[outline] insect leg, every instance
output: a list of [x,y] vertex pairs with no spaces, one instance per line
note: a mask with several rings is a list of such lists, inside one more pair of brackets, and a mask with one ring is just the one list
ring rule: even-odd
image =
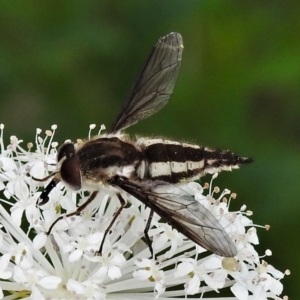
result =
[[30,177],[34,180],[40,182],[44,182],[51,178],[52,177],[56,174],[57,174],[57,172],[53,172],[55,173],[52,173],[49,175],[43,178],[37,178],[33,176],[32,177],[29,173],[26,175]]
[[102,252],[104,244],[105,239],[110,230],[112,226],[123,209],[126,203],[122,196],[118,192],[117,196],[119,200],[121,205],[116,212],[113,217],[113,218],[108,226],[105,231],[100,247],[98,252],[97,255],[102,255]]
[[49,200],[49,196],[48,196],[52,189],[56,186],[59,181],[54,179],[44,188],[44,189],[41,194],[36,203],[36,204],[41,205],[42,205],[46,204]]
[[84,203],[77,208],[77,210],[71,213],[66,214],[59,217],[53,222],[46,234],[49,235],[50,235],[51,232],[56,223],[66,217],[67,218],[72,216],[79,215],[87,206],[89,204],[93,201],[98,193],[98,191],[94,191]]
[[[149,216],[144,230],[144,234],[146,241],[147,244],[150,252],[151,253],[151,257],[155,257],[153,255],[153,250],[151,241],[149,237],[148,232],[150,227],[154,212],[155,211],[151,210]],[[156,257],[155,258],[156,260]]]
[[49,201],[49,197],[48,196],[52,189],[56,186],[59,181],[59,179],[57,178],[55,178],[55,175],[58,173],[56,172],[53,173],[43,178],[37,178],[33,176],[30,176],[29,172],[28,174],[26,175],[30,177],[34,180],[40,182],[44,182],[51,178],[52,177],[54,177],[54,178],[53,179],[46,187],[41,194],[36,203],[36,204],[40,205],[44,205],[45,204]]

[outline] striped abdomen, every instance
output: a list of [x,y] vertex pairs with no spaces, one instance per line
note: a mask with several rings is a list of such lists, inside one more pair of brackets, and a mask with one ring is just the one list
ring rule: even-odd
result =
[[253,161],[249,158],[243,158],[229,151],[213,150],[199,146],[160,139],[141,139],[136,142],[140,147],[143,153],[144,159],[141,163],[137,172],[139,177],[142,179],[163,180],[168,182],[175,183],[186,180],[195,180],[207,173],[213,173],[225,170],[230,170],[237,167],[241,164]]

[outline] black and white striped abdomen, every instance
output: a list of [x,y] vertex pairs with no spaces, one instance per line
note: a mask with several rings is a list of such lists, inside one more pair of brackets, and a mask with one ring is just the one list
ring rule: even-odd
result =
[[195,145],[160,139],[142,139],[137,140],[137,143],[143,153],[144,160],[141,161],[137,171],[138,176],[142,179],[162,180],[173,183],[177,183],[186,180],[195,180],[207,173],[213,173],[225,170],[229,171],[234,168],[238,168],[240,164],[252,161],[252,159],[239,157],[239,156],[229,151],[214,150]]

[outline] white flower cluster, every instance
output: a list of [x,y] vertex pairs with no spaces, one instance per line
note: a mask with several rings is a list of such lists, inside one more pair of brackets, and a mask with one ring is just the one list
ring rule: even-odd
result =
[[[36,203],[41,193],[41,184],[31,177],[42,178],[55,170],[57,143],[52,141],[56,126],[52,126],[52,131],[47,131],[44,139],[40,137],[41,130],[37,129],[34,151],[33,144],[27,144],[28,151],[20,146],[22,141],[12,135],[9,146],[5,147],[3,140],[3,125],[1,125],[0,148],[0,189],[2,193],[0,207],[0,299],[165,299],[186,299],[189,295],[200,294],[203,299],[207,291],[221,292],[221,289],[228,287],[236,298],[241,300],[258,299],[278,299],[283,289],[280,279],[285,275],[261,259],[254,247],[258,242],[256,230],[243,206],[239,212],[228,212],[228,202],[224,195],[231,194],[227,189],[217,197],[218,189],[210,186],[207,195],[203,195],[203,189],[198,183],[190,183],[186,186],[198,201],[212,212],[235,242],[238,252],[235,258],[224,258],[208,253],[163,222],[155,214],[149,234],[153,241],[153,248],[158,257],[157,261],[151,258],[150,252],[143,239],[143,232],[150,210],[128,194],[128,203],[106,238],[102,256],[94,255],[98,250],[106,228],[117,209],[119,202],[115,195],[109,195],[99,192],[95,200],[83,211],[82,215],[63,219],[56,224],[49,236],[45,234],[53,222],[63,213],[69,213],[76,210],[76,202],[82,203],[89,197],[85,191],[77,194],[65,189],[64,185],[60,183],[51,192],[49,202],[39,208]],[[232,193],[228,198],[236,198]]]

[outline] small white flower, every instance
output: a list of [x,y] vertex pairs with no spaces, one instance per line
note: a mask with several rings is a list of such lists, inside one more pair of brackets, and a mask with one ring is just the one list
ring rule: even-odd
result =
[[[78,261],[82,257],[85,252],[91,253],[95,253],[98,249],[100,243],[101,243],[103,236],[100,232],[95,232],[85,237],[79,236],[74,241],[70,243],[73,249],[69,257],[69,261],[72,262]],[[70,251],[65,251],[68,252]]]
[[181,277],[189,275],[190,279],[186,282],[186,290],[187,294],[193,295],[199,292],[200,288],[200,284],[202,280],[212,289],[216,291],[224,287],[229,272],[222,268],[222,258],[217,256],[211,256],[207,259],[199,260],[188,258],[190,259],[181,259],[181,263],[179,264],[175,273],[174,274],[175,277]]
[[150,282],[155,282],[155,284],[154,288],[156,292],[158,297],[164,292],[166,288],[165,281],[165,276],[164,271],[160,270],[159,264],[158,266],[155,261],[147,259],[139,259],[134,262],[140,268],[133,273],[133,277],[134,277],[140,280],[147,280]]
[[[204,188],[199,184],[194,182],[183,184],[179,188],[171,187],[169,192],[189,194],[211,211],[235,243],[238,253],[234,258],[223,258],[207,252],[204,248],[193,243],[154,214],[148,234],[153,241],[153,247],[158,260],[153,259],[144,240],[144,230],[151,210],[131,196],[123,192],[122,197],[127,200],[127,204],[108,233],[103,246],[102,255],[97,255],[105,232],[120,204],[116,195],[107,193],[101,190],[96,197],[80,215],[73,215],[67,219],[66,214],[74,212],[78,206],[88,199],[89,195],[84,191],[78,194],[67,189],[59,182],[49,195],[49,202],[42,206],[35,205],[44,185],[48,184],[51,178],[45,183],[35,180],[47,176],[56,170],[55,164],[58,144],[53,141],[56,124],[41,137],[42,129],[36,129],[35,145],[28,143],[28,150],[21,148],[22,141],[12,135],[9,146],[5,147],[3,140],[4,125],[0,124],[0,189],[4,195],[0,205],[0,299],[26,298],[39,300],[84,299],[94,300],[109,299],[186,299],[188,295],[198,294],[197,298],[206,299],[206,292],[211,291],[221,293],[223,288],[230,287],[232,294],[238,299],[278,299],[284,288],[280,281],[284,274],[265,262],[254,248],[259,242],[256,229],[244,204],[239,212],[229,212],[230,199],[235,199],[236,194],[214,187],[213,182],[217,175],[213,175],[210,185],[206,184]],[[59,216],[60,220],[53,227],[49,237],[45,233]],[[264,258],[272,254],[268,249]],[[96,127],[91,125],[90,130]]]
[[101,256],[87,257],[85,258],[91,262],[95,262],[100,263],[100,267],[99,268],[93,275],[93,279],[99,281],[100,277],[102,280],[107,276],[113,280],[121,277],[122,274],[121,269],[122,265],[126,262],[126,260],[123,255],[117,250],[113,250],[109,253],[106,253]]
[[73,280],[74,279],[69,279],[67,285],[66,284],[67,289],[71,292],[74,292],[74,300],[76,296],[76,300],[77,299],[76,295],[80,295],[83,299],[92,300],[102,300],[106,299],[106,295],[104,289],[101,289],[98,284],[90,282],[89,280],[81,282]]
[[159,250],[164,249],[168,241],[171,245],[171,248],[164,254],[164,258],[169,258],[173,256],[176,252],[179,246],[183,245],[183,235],[179,233],[176,229],[172,229],[171,225],[165,224],[161,224],[159,229],[160,233],[155,236],[153,243],[153,249],[155,250]]
[[0,278],[5,280],[11,278],[12,274],[12,271],[8,270],[8,268],[11,257],[10,253],[4,253],[0,259]]

